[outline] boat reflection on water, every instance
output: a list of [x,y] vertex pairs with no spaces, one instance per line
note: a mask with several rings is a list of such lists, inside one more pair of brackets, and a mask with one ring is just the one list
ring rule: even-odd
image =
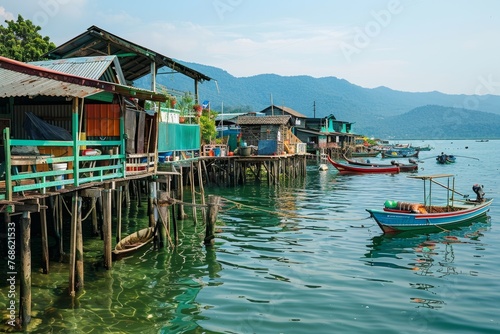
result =
[[[451,275],[469,276],[476,276],[478,273],[470,269],[463,270],[470,265],[469,258],[457,258],[455,253],[463,255],[464,252],[472,252],[485,247],[481,240],[485,233],[490,227],[490,216],[483,215],[467,225],[453,230],[426,234],[417,234],[413,232],[404,232],[396,234],[383,234],[372,238],[372,245],[367,245],[368,251],[362,260],[368,265],[374,267],[382,267],[380,272],[381,276],[373,280],[396,286],[407,283],[410,289],[414,289],[414,294],[408,301],[420,308],[439,309],[449,302],[453,302],[447,294]],[[400,269],[396,272],[388,272],[385,268]],[[407,275],[418,275],[413,279]]]
[[[443,253],[443,258],[440,264],[451,264],[453,261],[453,245],[460,243],[479,243],[484,231],[488,229],[490,225],[490,217],[485,214],[452,230],[443,230],[434,233],[420,234],[413,232],[404,232],[393,234],[384,234],[376,236],[372,238],[372,244],[368,245],[369,251],[365,255],[365,259],[369,259],[366,263],[371,266],[380,266],[413,270],[417,274],[425,275],[430,273],[429,269],[433,264],[435,256]],[[406,258],[405,254],[412,254],[416,256],[415,262],[401,264],[400,261],[391,262],[389,259],[401,260]]]

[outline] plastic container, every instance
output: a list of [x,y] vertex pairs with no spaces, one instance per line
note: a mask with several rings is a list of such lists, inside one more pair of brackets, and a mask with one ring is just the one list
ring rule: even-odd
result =
[[213,148],[214,154],[215,156],[219,157],[221,153],[221,149],[217,147],[218,148]]
[[[67,163],[54,163],[52,166],[52,170],[54,171],[67,170]],[[64,180],[64,175],[58,175],[54,177],[55,182],[56,181],[60,181]],[[56,186],[56,190],[64,189],[64,185],[58,185],[60,186]]]

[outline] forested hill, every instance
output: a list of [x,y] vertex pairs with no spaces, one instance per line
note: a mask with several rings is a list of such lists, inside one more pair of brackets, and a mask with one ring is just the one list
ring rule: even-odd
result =
[[[308,76],[281,76],[273,74],[265,74],[248,77],[238,78],[219,68],[192,63],[182,63],[214,79],[199,85],[200,99],[210,101],[212,109],[226,113],[236,111],[260,111],[272,103],[289,107],[309,117],[321,117],[333,114],[339,120],[355,122],[356,133],[385,138],[433,139],[464,138],[500,138],[500,96],[494,95],[479,96],[469,95],[452,95],[435,92],[414,93],[397,91],[384,87],[369,89],[355,85],[345,80],[334,77],[315,78]],[[170,89],[185,91],[194,91],[193,81],[178,74],[161,74],[157,77],[159,83]],[[135,82],[138,86],[147,88],[150,81],[147,77]],[[159,71],[170,72],[164,69]]]

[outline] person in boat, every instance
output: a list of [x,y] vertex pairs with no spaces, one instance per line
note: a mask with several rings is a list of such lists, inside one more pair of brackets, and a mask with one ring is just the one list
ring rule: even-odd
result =
[[448,158],[448,156],[442,152],[441,153],[436,159],[439,163],[443,164],[447,162]]

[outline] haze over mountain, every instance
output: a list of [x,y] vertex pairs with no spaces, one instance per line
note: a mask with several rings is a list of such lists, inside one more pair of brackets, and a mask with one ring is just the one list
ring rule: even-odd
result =
[[[281,76],[273,74],[267,74],[238,78],[219,68],[193,63],[182,63],[214,79],[199,85],[199,95],[201,99],[210,101],[211,108],[219,112],[260,111],[271,104],[287,106],[309,117],[322,117],[332,114],[339,120],[355,123],[355,133],[389,139],[455,139],[500,138],[500,95],[450,95],[434,91],[418,93],[397,91],[386,87],[380,87],[372,89],[360,87],[345,80],[334,77],[315,78],[308,76]],[[157,75],[157,82],[169,89],[194,92],[194,85],[191,79],[162,69],[166,74]],[[134,83],[140,87],[148,87],[150,80],[146,77]]]

